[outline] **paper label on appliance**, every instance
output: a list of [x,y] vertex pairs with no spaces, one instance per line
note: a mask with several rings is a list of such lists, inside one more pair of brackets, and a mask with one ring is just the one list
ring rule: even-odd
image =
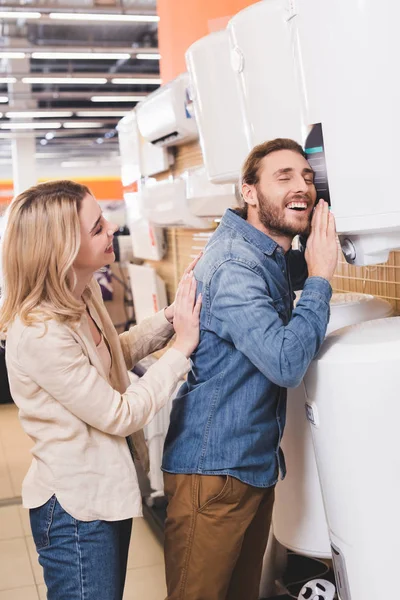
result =
[[315,173],[314,181],[317,192],[317,200],[321,199],[321,198],[331,205],[325,154],[322,125],[321,122],[313,125],[309,126],[309,131],[305,145],[305,150],[308,161]]

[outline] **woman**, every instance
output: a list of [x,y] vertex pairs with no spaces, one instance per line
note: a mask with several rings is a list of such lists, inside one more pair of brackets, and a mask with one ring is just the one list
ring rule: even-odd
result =
[[[131,451],[146,464],[147,456],[142,429],[165,403],[180,380],[189,370],[189,356],[198,344],[201,298],[195,303],[195,283],[190,266],[180,284],[174,304],[118,337],[104,306],[94,272],[113,261],[113,235],[116,228],[106,221],[88,188],[72,181],[52,181],[32,187],[14,199],[9,210],[7,226],[3,241],[3,271],[5,295],[0,312],[0,333],[7,341],[6,358],[12,396],[18,407],[22,426],[34,442],[32,464],[23,484],[23,503],[29,509],[32,531],[50,600],[122,600],[132,519],[141,514],[141,498]],[[143,357],[165,346],[176,329],[176,341],[138,382],[131,384],[127,370]]]

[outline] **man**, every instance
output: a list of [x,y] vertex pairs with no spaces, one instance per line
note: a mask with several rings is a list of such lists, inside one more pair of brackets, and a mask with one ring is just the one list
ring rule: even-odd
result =
[[[193,368],[173,405],[163,460],[165,491],[169,501],[165,535],[165,552],[168,600],[257,600],[263,557],[269,533],[275,486],[280,473],[285,474],[284,458],[279,446],[285,422],[286,388],[298,385],[323,341],[329,318],[330,282],[337,264],[338,254],[334,219],[326,203],[321,200],[313,211],[316,201],[313,173],[300,146],[292,140],[278,139],[254,147],[244,165],[242,175],[242,195],[246,205],[241,214],[228,209],[195,269],[198,291],[202,293],[201,333],[199,346],[192,356]],[[309,235],[305,256],[290,249],[295,235]],[[293,289],[299,289],[304,284],[302,296],[293,312]]]

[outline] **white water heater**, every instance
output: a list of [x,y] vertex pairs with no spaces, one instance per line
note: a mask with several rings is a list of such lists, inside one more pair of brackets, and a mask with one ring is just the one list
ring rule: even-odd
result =
[[[300,96],[294,65],[291,32],[286,16],[284,0],[263,0],[243,10],[231,19],[228,25],[232,48],[231,53],[232,65],[239,83],[241,104],[245,120],[248,143],[250,148],[259,143],[279,137],[291,138],[301,143],[303,139]],[[327,17],[327,25],[331,22]],[[321,1],[324,6],[329,6]]]
[[192,94],[201,147],[205,166],[210,181],[214,183],[235,182],[239,180],[242,164],[251,148],[246,135],[244,113],[241,108],[239,93],[239,82],[231,64],[231,50],[228,30],[222,30],[203,37],[190,46],[186,53],[186,62],[191,81]]
[[339,600],[373,600],[397,597],[396,578],[399,566],[400,496],[399,472],[400,468],[399,424],[400,416],[399,398],[400,376],[400,317],[371,321],[342,329],[330,335],[324,343],[317,357],[312,363],[304,379],[316,457],[331,541]]
[[[284,0],[287,12],[287,31],[292,30],[297,75],[299,79],[302,103],[303,125],[309,133],[306,143],[306,150],[317,174],[317,186],[321,191],[320,196],[330,199],[345,256],[349,262],[362,265],[387,261],[389,250],[400,247],[400,207],[391,175],[397,173],[400,160],[400,85],[396,76],[400,46],[398,27],[400,16],[400,4],[391,0],[334,0]],[[275,83],[279,88],[279,79],[276,75]]]
[[[273,517],[273,528],[275,537],[283,546],[300,554],[313,557],[331,558],[331,548],[316,463],[310,428],[306,416],[306,398],[303,384],[296,388],[288,390],[286,426],[282,442],[287,468],[286,478],[277,484]],[[393,311],[391,305],[386,301],[370,295],[354,293],[338,293],[332,295],[331,306],[331,316],[327,331],[327,335],[334,331],[349,325],[390,316]]]
[[166,307],[168,303],[167,301],[166,286],[163,280],[152,267],[145,265],[130,264],[128,268],[136,320],[138,324],[146,318],[154,315],[162,309]]

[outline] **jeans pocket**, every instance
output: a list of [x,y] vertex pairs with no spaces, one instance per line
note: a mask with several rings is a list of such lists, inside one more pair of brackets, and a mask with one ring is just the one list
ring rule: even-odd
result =
[[197,508],[198,512],[202,512],[206,509],[224,498],[230,488],[229,484],[231,479],[228,475],[220,476],[216,476],[198,475],[198,504]]
[[32,533],[37,552],[49,546],[50,542],[49,535],[50,530],[53,519],[54,510],[56,502],[56,497],[54,494],[45,504],[37,508],[30,509],[29,514]]

